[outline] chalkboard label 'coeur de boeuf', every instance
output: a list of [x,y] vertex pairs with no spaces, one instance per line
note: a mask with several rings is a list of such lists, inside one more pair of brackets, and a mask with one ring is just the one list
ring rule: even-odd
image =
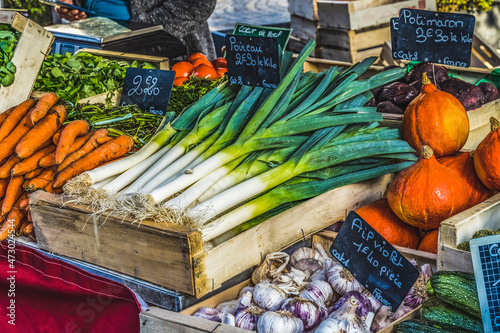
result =
[[125,76],[123,89],[120,101],[120,105],[127,105],[136,104],[143,112],[159,115],[165,115],[168,106],[173,84],[175,77],[175,71],[150,69],[132,68],[128,68]]
[[500,332],[500,235],[477,238],[469,241],[472,259],[480,306],[484,330],[486,332]]
[[356,213],[351,211],[342,226],[330,249],[332,256],[339,262],[367,289],[384,305],[388,306],[393,312],[397,309],[419,276],[419,271],[390,244]]
[[261,37],[276,38],[282,50],[285,50],[292,32],[292,28],[286,28],[270,27],[240,23],[236,23],[233,32],[234,35],[250,36],[257,37]]
[[[437,12],[414,9],[402,8],[400,12],[399,18],[391,20],[391,34],[393,58],[414,61],[421,61],[463,67],[470,67],[473,36],[474,32],[475,19],[474,15],[451,13]],[[393,34],[397,34],[395,39]]]
[[228,34],[225,38],[226,46],[226,56],[228,69],[227,73],[230,83],[235,84],[253,86],[258,86],[266,88],[276,88],[280,81],[279,50],[278,42],[275,38],[255,37],[232,35]]

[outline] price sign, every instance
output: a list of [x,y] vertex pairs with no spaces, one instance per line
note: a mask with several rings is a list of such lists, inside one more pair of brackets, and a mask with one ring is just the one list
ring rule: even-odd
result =
[[254,86],[258,86],[268,88],[276,88],[280,81],[280,75],[279,64],[280,54],[276,38],[253,37],[233,35],[228,34],[225,38],[226,46],[226,56],[228,67],[228,75],[230,83],[235,84]]
[[419,276],[419,271],[390,244],[356,213],[351,211],[342,226],[330,249],[332,256],[339,262],[384,305],[388,306],[393,312],[397,309]]
[[175,72],[171,71],[151,69],[132,68],[128,68],[125,76],[123,89],[120,101],[120,105],[127,105],[136,104],[139,108],[145,112],[157,115],[165,115],[169,101],[175,76]]
[[479,299],[482,319],[485,332],[500,332],[500,235],[494,235],[470,240],[470,245],[471,253]]
[[292,33],[292,29],[288,28],[267,27],[263,26],[246,24],[242,23],[236,23],[233,32],[234,35],[250,36],[255,37],[261,37],[276,38],[282,50],[285,50],[287,44]]
[[391,19],[392,48],[393,58],[414,61],[422,61],[464,67],[470,66],[471,53],[475,21],[474,15],[451,13],[437,12],[405,8],[400,10],[399,19]]

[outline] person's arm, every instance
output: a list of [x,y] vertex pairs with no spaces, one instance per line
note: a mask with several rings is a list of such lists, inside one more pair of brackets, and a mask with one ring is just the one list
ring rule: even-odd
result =
[[[83,19],[87,17],[86,13],[83,12],[78,10],[71,9],[60,7],[56,7],[56,11],[59,15],[60,17],[65,19],[69,21],[73,21]],[[59,0],[61,1],[73,5],[73,0]]]

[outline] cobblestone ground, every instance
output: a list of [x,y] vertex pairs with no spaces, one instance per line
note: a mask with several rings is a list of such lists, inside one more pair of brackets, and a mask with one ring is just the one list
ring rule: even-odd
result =
[[218,31],[232,29],[235,23],[240,22],[249,24],[264,25],[285,23],[290,21],[290,16],[288,12],[288,0],[218,0],[214,12],[208,21],[211,31]]

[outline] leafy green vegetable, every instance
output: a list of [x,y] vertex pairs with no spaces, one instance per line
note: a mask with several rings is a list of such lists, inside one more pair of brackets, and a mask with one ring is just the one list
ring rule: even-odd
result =
[[14,82],[16,70],[16,66],[11,61],[14,55],[14,51],[18,43],[21,33],[12,28],[8,25],[0,24],[0,81],[1,85],[5,86],[9,86]]
[[152,68],[156,68],[151,64],[146,62],[142,63],[135,61],[131,64],[124,61],[113,60],[83,52],[75,54],[67,53],[63,55],[57,54],[47,56],[43,63],[34,88],[36,90],[47,92],[54,92],[62,99],[67,101],[75,105],[78,100],[96,95],[122,87],[127,68],[131,67]]

